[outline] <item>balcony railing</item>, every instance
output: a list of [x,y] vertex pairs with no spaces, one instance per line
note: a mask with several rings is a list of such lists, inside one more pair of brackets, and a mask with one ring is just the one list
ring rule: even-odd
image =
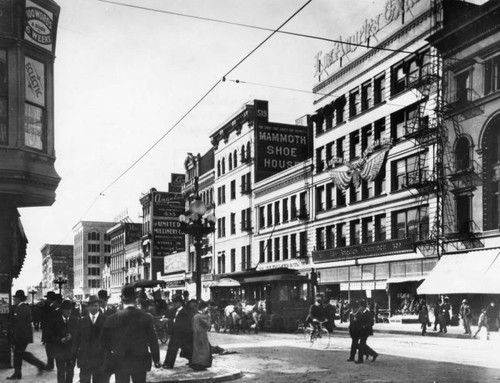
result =
[[245,155],[247,156],[241,156],[240,161],[243,164],[251,162],[252,158],[250,155]]
[[252,187],[251,189],[250,185],[242,185],[241,188],[241,194],[250,194],[252,191]]
[[296,214],[295,214],[297,219],[302,220],[307,220],[309,217],[309,213],[306,208],[301,208],[296,210]]
[[253,230],[253,229],[251,221],[244,221],[246,222],[241,222],[241,230],[249,232]]
[[474,97],[475,91],[471,88],[460,88],[450,95],[449,100],[449,106],[452,107],[466,106],[465,105],[473,102],[474,101]]

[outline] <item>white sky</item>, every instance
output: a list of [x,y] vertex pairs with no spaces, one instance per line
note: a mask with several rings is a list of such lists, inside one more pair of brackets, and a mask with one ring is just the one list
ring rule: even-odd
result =
[[[210,147],[209,134],[246,102],[253,99],[269,100],[270,121],[294,124],[295,119],[314,111],[312,94],[227,82],[220,84],[208,98],[141,161],[88,209],[99,194],[175,123],[216,81],[270,34],[269,32],[198,20],[115,5],[95,0],[58,0],[61,10],[58,29],[55,68],[55,106],[56,170],[62,179],[57,190],[56,202],[50,207],[20,209],[21,217],[29,242],[26,259],[20,277],[14,281],[14,289],[35,285],[41,281],[41,247],[45,244],[73,244],[72,228],[81,220],[111,221],[126,208],[132,220],[139,223],[140,195],[153,187],[166,191],[171,172],[184,172],[183,163],[188,152],[205,153]],[[314,56],[319,50],[328,51],[333,43],[280,34],[276,34],[227,78],[310,91],[314,84]],[[272,28],[276,28],[304,4],[305,0],[115,0],[128,4]],[[314,0],[282,30],[333,38],[351,34],[360,28],[365,18],[381,11],[386,0]]]

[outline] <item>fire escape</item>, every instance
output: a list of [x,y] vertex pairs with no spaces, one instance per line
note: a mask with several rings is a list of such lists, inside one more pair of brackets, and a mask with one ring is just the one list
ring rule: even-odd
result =
[[[468,219],[457,224],[457,207],[456,198],[460,192],[474,189],[481,181],[480,177],[481,171],[479,164],[469,158],[457,158],[450,142],[448,129],[452,128],[457,141],[463,134],[460,122],[483,112],[474,102],[475,96],[471,89],[460,90],[451,97],[445,97],[443,89],[448,89],[442,75],[442,60],[438,55],[436,50],[432,48],[426,60],[430,60],[428,65],[422,66],[421,75],[409,84],[420,98],[420,103],[412,121],[406,124],[406,138],[414,141],[419,153],[418,160],[413,171],[408,172],[406,186],[416,197],[419,206],[435,206],[429,204],[430,198],[436,198],[435,211],[428,211],[429,216],[433,218],[428,230],[428,235],[424,235],[415,240],[416,245],[425,256],[440,255],[445,248],[470,249],[484,246],[480,238],[480,229],[470,214]],[[449,123],[445,125],[445,113]]]

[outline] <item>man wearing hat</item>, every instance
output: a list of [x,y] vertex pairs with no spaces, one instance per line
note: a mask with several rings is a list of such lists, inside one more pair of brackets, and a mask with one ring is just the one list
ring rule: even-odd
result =
[[72,302],[66,299],[62,301],[60,308],[59,313],[52,322],[52,324],[49,336],[49,342],[52,342],[57,370],[57,383],[72,383],[74,372],[74,368],[76,356],[74,355],[73,342],[76,335],[78,324],[78,319],[72,314]]
[[114,367],[115,379],[116,383],[129,383],[131,378],[134,383],[142,383],[146,382],[146,374],[151,368],[151,359],[153,359],[155,367],[160,367],[159,358],[159,347],[157,337],[154,329],[152,316],[145,313],[135,307],[136,296],[135,295],[135,288],[131,285],[125,285],[122,289],[121,298],[123,305],[123,309],[106,318],[102,334],[102,343],[111,360],[115,360]]
[[13,315],[12,334],[12,342],[14,349],[14,374],[6,378],[9,380],[14,380],[22,378],[21,368],[23,359],[34,366],[38,367],[39,371],[43,371],[46,367],[44,363],[37,358],[31,353],[26,351],[27,346],[29,343],[33,343],[33,334],[31,324],[31,311],[29,307],[26,303],[27,298],[23,290],[18,290],[13,297],[15,308]]
[[465,330],[464,334],[467,334],[472,335],[470,326],[471,324],[472,316],[471,312],[470,307],[466,299],[463,299],[459,312],[463,322],[464,332]]
[[104,372],[103,364],[105,353],[102,347],[100,339],[106,317],[100,311],[100,301],[98,295],[91,295],[88,300],[88,313],[79,320],[77,332],[73,344],[73,354],[77,356],[78,366],[80,369],[80,383],[90,383],[92,377],[93,383],[102,383],[110,380]]
[[42,331],[42,335],[41,342],[45,345],[45,349],[47,357],[47,369],[51,371],[54,367],[54,359],[52,343],[47,341],[50,327],[52,321],[56,315],[56,308],[54,303],[56,299],[56,295],[54,291],[49,291],[45,296],[45,300],[42,308],[41,325]]
[[100,310],[102,314],[106,317],[107,317],[115,313],[115,310],[114,310],[109,306],[107,304],[109,298],[108,294],[106,290],[99,290],[98,293],[98,297],[100,301]]
[[170,338],[165,359],[162,366],[167,369],[173,369],[179,349],[181,349],[181,357],[186,357],[190,362],[192,351],[192,342],[193,338],[192,319],[193,315],[191,315],[187,307],[183,306],[184,301],[182,297],[176,294],[172,299],[171,326],[169,326],[170,334]]

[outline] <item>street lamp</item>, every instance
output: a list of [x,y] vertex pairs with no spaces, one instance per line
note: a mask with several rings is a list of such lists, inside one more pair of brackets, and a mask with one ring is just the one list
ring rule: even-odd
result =
[[190,205],[188,215],[180,215],[178,219],[181,224],[181,231],[184,233],[192,236],[194,241],[196,259],[195,264],[196,270],[195,274],[196,294],[197,299],[201,301],[201,263],[202,241],[203,237],[215,231],[215,216],[212,214],[205,216],[207,209],[206,205],[200,197],[196,197]]
[[30,293],[32,297],[32,306],[34,306],[34,297],[35,295],[38,291],[34,288],[33,287],[28,291],[29,295]]
[[62,289],[62,285],[66,284],[68,282],[67,278],[66,278],[61,274],[60,274],[57,276],[59,277],[54,280],[54,284],[58,285],[59,290],[59,294],[61,294]]

